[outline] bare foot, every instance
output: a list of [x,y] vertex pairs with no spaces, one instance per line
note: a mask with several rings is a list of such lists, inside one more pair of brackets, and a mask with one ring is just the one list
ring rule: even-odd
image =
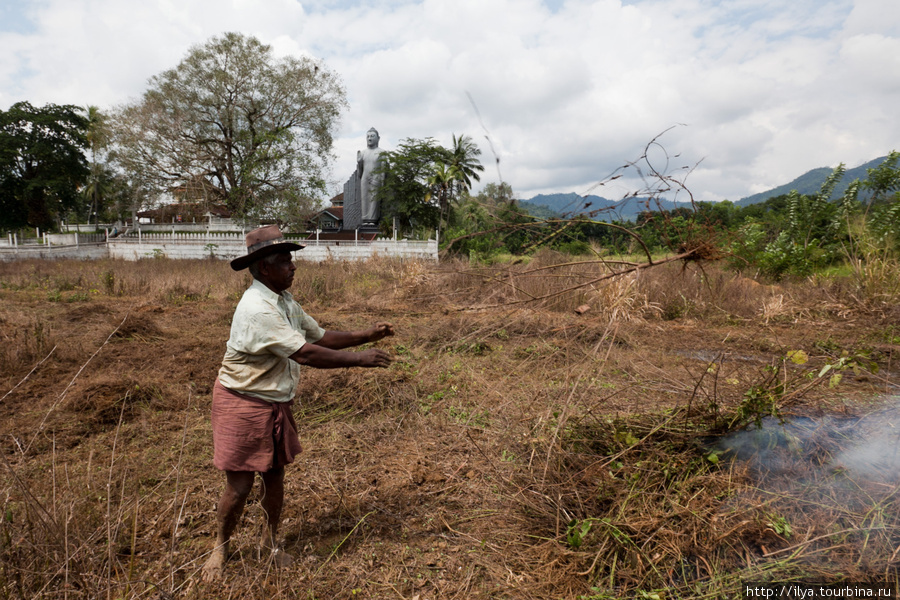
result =
[[211,582],[220,580],[223,576],[224,569],[224,565],[226,561],[225,550],[221,547],[217,547],[212,552],[210,556],[202,568],[202,580],[206,582]]

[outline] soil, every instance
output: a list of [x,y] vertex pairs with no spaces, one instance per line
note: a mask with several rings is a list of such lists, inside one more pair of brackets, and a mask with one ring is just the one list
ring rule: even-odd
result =
[[[505,309],[477,310],[474,303],[423,300],[416,289],[387,297],[380,292],[339,302],[301,298],[307,310],[328,329],[359,329],[382,319],[393,323],[398,335],[377,343],[396,358],[388,370],[305,370],[294,409],[305,451],[287,471],[286,506],[280,536],[297,562],[277,571],[254,551],[262,516],[254,492],[236,536],[223,582],[203,584],[198,573],[213,542],[216,504],[224,478],[211,464],[210,397],[236,301],[235,294],[143,297],[102,293],[48,299],[43,290],[0,289],[0,449],[4,463],[0,480],[5,523],[0,581],[6,597],[39,597],[218,598],[601,598],[640,584],[641,561],[623,551],[619,568],[607,563],[596,523],[581,545],[574,543],[572,525],[619,501],[603,495],[617,477],[616,462],[639,465],[613,446],[614,440],[633,445],[654,430],[641,428],[642,417],[670,424],[670,415],[703,415],[710,426],[690,441],[697,457],[708,451],[705,438],[728,429],[717,415],[734,415],[751,390],[777,377],[792,383],[783,391],[782,415],[863,415],[881,406],[897,386],[893,315],[795,301],[794,309],[769,319],[716,312],[665,320],[650,313],[616,321],[591,309],[581,314],[516,305]],[[763,526],[751,524],[738,531],[749,554],[711,567],[680,545],[679,556],[699,580],[754,560],[793,542]],[[711,496],[698,514],[700,537],[738,525],[741,514],[725,517],[727,501]],[[843,367],[839,386],[811,377],[845,356],[864,368]],[[652,527],[679,530],[679,520],[669,516]],[[809,359],[792,363],[789,353],[800,349]],[[688,576],[668,573],[671,586]],[[697,549],[713,543],[695,539]]]

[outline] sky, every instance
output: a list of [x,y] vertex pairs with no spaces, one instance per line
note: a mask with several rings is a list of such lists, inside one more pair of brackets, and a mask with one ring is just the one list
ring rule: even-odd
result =
[[471,136],[483,152],[484,173],[474,192],[489,182],[507,181],[520,199],[555,192],[594,193],[614,200],[658,185],[648,174],[654,170],[684,185],[675,200],[732,201],[785,184],[814,167],[857,166],[900,147],[900,1],[889,0],[372,0],[0,0],[0,110],[19,102],[93,105],[108,110],[140,98],[151,76],[176,66],[192,47],[232,30],[270,44],[276,56],[305,55],[320,60],[343,79],[349,103],[336,135],[329,191],[336,194],[355,168],[356,151],[365,147],[365,131],[374,126],[381,134],[381,147],[390,150],[405,138],[431,138],[450,146],[452,134]]

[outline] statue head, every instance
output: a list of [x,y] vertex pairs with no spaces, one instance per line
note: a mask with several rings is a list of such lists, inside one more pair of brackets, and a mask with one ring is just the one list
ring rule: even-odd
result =
[[366,135],[367,147],[371,149],[377,147],[380,140],[380,136],[377,130],[373,127],[368,130]]

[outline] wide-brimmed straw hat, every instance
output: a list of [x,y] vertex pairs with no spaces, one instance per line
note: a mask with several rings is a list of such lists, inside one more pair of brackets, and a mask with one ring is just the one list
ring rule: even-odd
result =
[[245,269],[254,262],[269,255],[282,252],[293,252],[304,248],[305,246],[295,243],[286,241],[277,225],[271,225],[254,229],[246,234],[247,255],[239,257],[231,261],[230,265],[233,270],[238,271]]

